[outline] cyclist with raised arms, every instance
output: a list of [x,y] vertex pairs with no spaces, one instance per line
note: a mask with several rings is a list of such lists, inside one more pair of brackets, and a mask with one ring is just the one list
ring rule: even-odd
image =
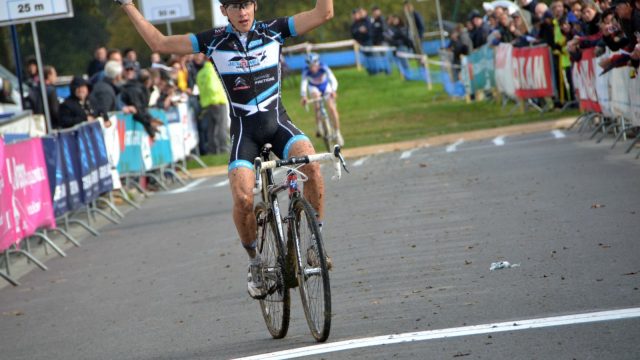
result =
[[319,114],[320,104],[317,100],[323,97],[328,108],[333,127],[336,131],[336,140],[339,146],[344,146],[344,141],[340,131],[340,123],[336,100],[337,96],[338,82],[330,68],[321,62],[318,53],[310,53],[307,57],[306,61],[307,65],[302,73],[300,92],[302,105],[304,106],[308,103],[309,99],[316,100],[315,104],[316,114],[316,136],[321,137],[325,135],[323,133],[322,120]]
[[[286,38],[305,34],[333,18],[333,0],[317,0],[313,9],[290,16],[267,21],[256,21],[255,16],[258,6],[256,0],[220,0],[222,14],[228,18],[230,25],[193,34],[166,36],[145,19],[135,6],[132,0],[115,0],[126,13],[139,33],[153,51],[168,54],[188,54],[202,52],[212,61],[224,85],[230,105],[232,146],[228,173],[233,200],[233,218],[241,241],[249,256],[248,292],[252,298],[262,298],[266,295],[259,270],[262,262],[256,251],[256,220],[253,213],[253,189],[255,180],[253,162],[264,144],[271,143],[275,154],[281,158],[310,155],[316,153],[309,139],[292,124],[281,101],[280,55],[283,42]],[[304,194],[317,211],[320,222],[323,217],[323,205],[324,185],[317,162],[305,166],[301,169],[309,178],[304,189]]]

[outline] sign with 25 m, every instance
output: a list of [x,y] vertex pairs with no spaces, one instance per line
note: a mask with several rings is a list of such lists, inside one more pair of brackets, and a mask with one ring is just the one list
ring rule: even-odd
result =
[[151,23],[162,23],[182,21],[193,20],[195,16],[193,8],[193,0],[139,0],[140,9],[144,17]]
[[73,17],[73,8],[71,0],[4,0],[0,6],[0,26],[3,26],[34,21],[49,20],[59,18]]

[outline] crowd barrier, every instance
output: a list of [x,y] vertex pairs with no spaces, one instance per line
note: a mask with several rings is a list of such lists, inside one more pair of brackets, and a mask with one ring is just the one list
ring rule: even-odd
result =
[[[131,115],[116,112],[110,115],[111,126],[105,128],[104,121],[87,122],[67,130],[57,131],[47,135],[32,132],[30,126],[18,127],[14,124],[0,127],[0,250],[6,271],[0,271],[0,276],[15,285],[19,284],[11,275],[9,255],[15,253],[24,255],[45,271],[46,267],[30,253],[30,238],[37,237],[63,257],[67,255],[47,235],[52,232],[59,232],[76,246],[80,244],[67,232],[69,224],[77,224],[96,236],[100,233],[91,224],[97,213],[115,224],[125,216],[113,205],[112,190],[119,190],[123,199],[132,206],[139,207],[122,188],[121,178],[126,179],[143,192],[143,188],[135,181],[150,176],[162,187],[166,189],[165,178],[167,174],[182,184],[186,184],[176,171],[177,166],[186,173],[185,161],[198,146],[197,126],[192,111],[186,103],[167,110],[150,109],[151,115],[164,123],[152,140],[141,124],[133,120]],[[40,117],[30,117],[35,121],[41,121]],[[27,132],[12,132],[18,129]],[[25,125],[28,121],[20,119]],[[82,218],[86,212],[86,221]]]

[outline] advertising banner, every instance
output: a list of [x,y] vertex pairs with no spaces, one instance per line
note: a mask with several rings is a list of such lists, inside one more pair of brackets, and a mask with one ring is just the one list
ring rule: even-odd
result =
[[85,125],[90,138],[95,157],[94,161],[98,172],[98,182],[99,194],[103,194],[113,190],[113,183],[107,151],[100,123],[96,122],[92,122]]
[[611,99],[610,97],[612,113],[618,116],[622,116],[628,119],[632,119],[633,115],[631,110],[631,106],[629,94],[629,88],[631,85],[631,80],[629,76],[629,68],[627,67],[613,68],[609,73],[611,74],[610,78],[611,90]]
[[120,157],[120,139],[118,129],[118,119],[114,114],[109,117],[110,123],[110,127],[105,127],[104,121],[100,120],[101,127],[109,162],[111,176],[114,189],[120,189],[121,187],[119,172],[117,168]]
[[13,211],[13,190],[9,182],[7,168],[5,160],[5,145],[4,140],[0,135],[0,194],[3,194],[0,197],[0,252],[5,250],[17,241]]
[[67,187],[68,211],[74,211],[81,208],[83,204],[82,199],[82,182],[80,174],[77,143],[74,131],[65,132],[59,133],[59,143],[61,151],[61,157],[63,164],[65,182],[67,182]]
[[82,200],[85,205],[89,204],[99,196],[99,180],[98,171],[95,162],[95,154],[91,145],[91,140],[86,126],[80,126],[75,132],[77,144],[79,164],[78,168],[81,177],[82,191]]
[[159,109],[149,109],[150,115],[165,124],[157,129],[160,131],[155,135],[151,148],[151,152],[153,168],[157,168],[171,164],[173,160],[172,155],[171,140],[169,134],[169,124],[165,112]]
[[495,81],[498,91],[503,94],[512,99],[516,99],[513,65],[513,45],[508,43],[500,43],[500,45],[495,48]]
[[595,48],[591,48],[582,50],[582,56],[581,60],[573,64],[572,74],[576,95],[579,101],[581,110],[586,111],[601,112],[601,108],[598,102],[595,80],[596,80],[596,71],[598,67],[595,54]]
[[488,90],[495,87],[494,55],[493,49],[487,45],[485,45],[474,51],[468,56],[468,61],[470,62],[472,74],[471,75],[471,87],[474,92],[480,90]]
[[132,116],[128,114],[118,114],[118,130],[121,144],[120,151],[120,160],[118,163],[118,170],[120,174],[140,174],[152,168],[152,162],[149,136],[144,129],[143,125],[133,120]]
[[175,107],[177,107],[183,127],[184,131],[184,142],[183,140],[185,157],[193,151],[198,145],[198,134],[197,125],[193,114],[193,110],[189,107],[187,103],[180,103]]
[[[43,150],[41,138],[34,138],[29,140],[5,146],[5,161],[8,183],[12,190],[11,199],[15,224],[15,239],[21,239],[33,235],[39,228],[55,228],[55,222],[45,160]],[[2,198],[5,199],[4,192]]]
[[516,96],[522,99],[549,97],[554,95],[553,73],[550,49],[546,46],[539,47],[521,48],[513,48],[513,61],[512,65]]
[[[630,78],[629,96],[631,107],[631,112],[632,116],[630,119],[635,126],[640,126],[640,80],[637,76],[631,80]],[[630,70],[631,72],[631,68],[626,68]]]
[[44,137],[42,140],[46,163],[47,163],[48,175],[52,197],[54,215],[56,218],[61,216],[69,211],[67,192],[68,186],[65,175],[64,166],[61,154],[62,148],[58,137]]
[[171,145],[172,158],[172,162],[176,162],[180,161],[186,157],[184,144],[185,132],[183,125],[182,125],[180,113],[176,107],[173,107],[166,110],[165,113],[168,123],[168,128]]
[[[602,72],[602,69],[598,66],[596,69],[597,74],[595,78],[596,93],[597,95],[599,105],[603,115],[610,118],[615,117],[612,111],[610,99],[611,95],[611,71],[601,75],[598,74]],[[606,52],[606,53],[602,55],[596,59],[596,63],[599,63],[602,59],[610,56],[610,53]]]

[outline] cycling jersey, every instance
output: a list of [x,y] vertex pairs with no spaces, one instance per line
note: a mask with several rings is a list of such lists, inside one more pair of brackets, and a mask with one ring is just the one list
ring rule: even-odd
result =
[[337,90],[338,86],[337,80],[329,67],[323,64],[319,64],[319,71],[312,73],[309,67],[305,67],[302,73],[302,78],[300,92],[302,97],[306,97],[308,89],[312,93],[318,91],[322,96]]
[[229,170],[239,167],[253,168],[252,160],[259,155],[260,148],[267,142],[273,144],[273,150],[278,157],[286,158],[291,145],[298,140],[309,139],[292,124],[281,101],[280,64],[281,46],[286,38],[296,36],[293,16],[267,21],[255,21],[248,34],[238,34],[230,25],[190,35],[194,52],[204,52],[214,65],[221,79],[230,103],[231,115],[231,132],[232,148],[230,158]]

